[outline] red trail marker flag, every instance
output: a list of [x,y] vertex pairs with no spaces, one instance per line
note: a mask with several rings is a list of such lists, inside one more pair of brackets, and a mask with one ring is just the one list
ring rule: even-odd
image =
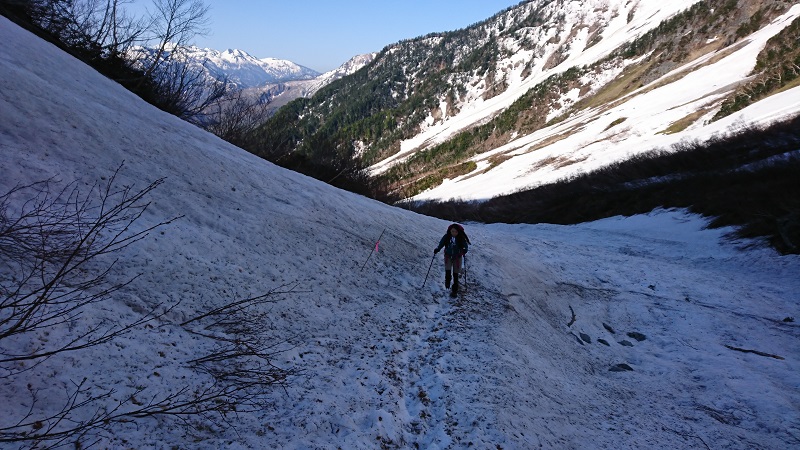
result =
[[378,252],[380,240],[384,234],[386,230],[385,228],[379,237],[375,245],[375,247],[370,253],[370,254],[364,264],[361,268],[362,271],[371,257],[373,253],[374,253]]

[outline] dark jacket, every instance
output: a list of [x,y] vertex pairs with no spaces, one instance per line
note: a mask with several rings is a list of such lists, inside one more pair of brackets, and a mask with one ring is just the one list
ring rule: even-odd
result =
[[445,254],[451,256],[459,256],[467,253],[468,249],[468,241],[462,233],[455,237],[451,236],[449,232],[441,238],[441,239],[435,251],[437,252],[444,247]]

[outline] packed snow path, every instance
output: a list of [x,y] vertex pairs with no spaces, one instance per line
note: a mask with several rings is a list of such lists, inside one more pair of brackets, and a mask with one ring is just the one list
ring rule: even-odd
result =
[[[302,432],[314,446],[329,442],[368,442],[373,438],[387,448],[579,448],[590,441],[600,448],[690,448],[707,445],[735,448],[780,448],[794,441],[798,424],[797,407],[793,404],[796,361],[797,324],[783,321],[791,315],[781,283],[788,281],[793,269],[763,251],[739,252],[733,243],[719,243],[723,232],[703,230],[703,220],[686,214],[661,212],[648,217],[609,220],[581,226],[467,226],[474,244],[468,258],[469,275],[465,292],[453,301],[442,284],[440,256],[434,263],[440,270],[422,293],[417,287],[426,267],[422,254],[417,262],[418,273],[404,273],[398,288],[381,286],[368,310],[361,312],[356,336],[348,335],[346,346],[330,345],[323,350],[327,366],[343,368],[333,386],[311,379],[307,391],[326,392]],[[379,268],[397,258],[389,236],[375,263],[379,274],[400,271],[400,267]],[[783,360],[733,351],[726,346],[782,353]],[[763,272],[757,267],[769,260],[778,264]],[[306,414],[310,406],[302,404],[296,414]],[[321,367],[306,354],[309,367]],[[285,445],[292,447],[295,437],[286,437]]]

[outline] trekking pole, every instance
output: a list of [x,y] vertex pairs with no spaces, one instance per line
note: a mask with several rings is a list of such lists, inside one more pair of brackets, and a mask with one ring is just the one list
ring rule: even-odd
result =
[[464,254],[463,257],[464,261],[463,261],[464,281],[464,290],[468,289],[467,288],[467,263],[466,254]]
[[360,271],[363,271],[364,268],[371,257],[372,255],[378,247],[380,240],[384,233],[385,233],[386,230],[385,227],[378,239],[375,246],[372,250],[370,254],[365,262],[362,266]]
[[427,270],[426,276],[421,289],[423,289],[425,285],[431,269],[432,267],[432,265],[436,256],[436,254],[435,252],[431,260],[428,271]]

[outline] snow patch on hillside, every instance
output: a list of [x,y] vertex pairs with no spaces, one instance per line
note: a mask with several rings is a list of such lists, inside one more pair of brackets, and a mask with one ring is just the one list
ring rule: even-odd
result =
[[[522,29],[519,34],[538,44],[537,53],[516,53],[517,44],[507,47],[511,52],[509,59],[498,63],[498,67],[512,66],[512,76],[507,77],[508,89],[489,100],[483,99],[486,87],[477,82],[466,83],[467,91],[462,102],[457,105],[459,113],[440,123],[424,127],[415,137],[401,142],[400,152],[373,165],[370,170],[375,174],[382,173],[414,152],[443,142],[464,129],[486,121],[508,107],[526,92],[552,75],[565,71],[570,67],[588,65],[601,59],[624,43],[646,32],[666,19],[696,3],[698,0],[632,2],[615,0],[596,0],[581,2],[559,0],[551,2],[544,7],[541,16],[547,21],[543,26]],[[582,26],[577,27],[576,34],[572,35],[573,26],[590,23],[602,29],[602,40],[586,48],[587,27]],[[499,18],[500,22],[514,14],[527,14],[541,7],[538,2],[532,2],[506,13]],[[523,68],[532,58],[533,62],[529,76],[522,78]],[[444,189],[428,197],[446,198],[450,194]],[[563,59],[559,64],[547,69],[549,60],[556,57]],[[555,55],[567,45],[568,52],[562,56]],[[510,42],[504,39],[501,44]]]
[[[420,194],[414,199],[486,199],[518,190],[556,181],[574,174],[593,170],[641,152],[656,148],[665,149],[684,139],[706,139],[716,134],[725,132],[740,123],[763,124],[800,114],[800,88],[793,88],[763,100],[727,118],[711,123],[707,121],[718,109],[718,101],[745,79],[755,65],[756,58],[768,39],[776,34],[800,15],[800,5],[795,5],[782,16],[747,38],[744,45],[722,58],[717,55],[707,55],[678,68],[628,95],[611,108],[596,108],[583,111],[563,121],[519,138],[506,145],[474,157],[474,161],[484,161],[499,154],[513,157],[488,172],[474,172]],[[708,114],[681,132],[666,134],[667,129],[676,122],[705,108]],[[611,68],[599,76],[605,79],[612,77],[621,69]],[[621,126],[606,129],[616,121],[625,119]],[[405,143],[420,145],[419,136]],[[541,149],[541,143],[557,141]],[[547,161],[559,161],[553,165]],[[443,139],[441,134],[434,139]]]

